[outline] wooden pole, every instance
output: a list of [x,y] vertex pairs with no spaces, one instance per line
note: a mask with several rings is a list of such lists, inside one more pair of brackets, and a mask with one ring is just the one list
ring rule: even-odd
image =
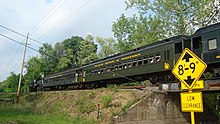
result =
[[17,97],[17,101],[15,102],[19,103],[20,91],[21,84],[23,72],[24,64],[26,52],[27,43],[29,34],[28,32],[26,39],[26,41],[24,51],[22,62],[22,65],[20,75],[18,84]]

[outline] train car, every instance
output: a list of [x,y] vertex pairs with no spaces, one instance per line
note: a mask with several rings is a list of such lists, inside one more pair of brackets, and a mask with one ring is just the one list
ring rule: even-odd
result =
[[187,48],[191,49],[194,53],[207,63],[208,67],[207,71],[215,74],[219,77],[220,69],[220,23],[218,23],[213,25],[198,29],[192,36],[182,35],[177,36],[166,39],[144,46],[128,51],[121,53],[102,59],[87,64],[80,67],[61,72],[51,75],[45,77],[37,82],[35,86],[41,87],[40,89],[62,89],[69,88],[82,85],[86,85],[96,87],[99,85],[102,86],[106,85],[110,83],[121,83],[138,81],[149,80],[153,83],[160,82],[170,82],[175,80],[175,78],[172,74],[171,71],[177,60],[184,49]]
[[207,71],[211,72],[216,74],[216,76],[219,76],[220,72],[220,23],[216,23],[218,24],[211,25],[203,28],[201,28],[195,32],[192,36],[191,41],[192,41],[191,46],[192,44],[191,50],[198,56],[208,65],[207,67]]
[[188,47],[190,43],[190,36],[181,35],[167,39],[148,45],[122,53],[116,55],[84,66],[82,68],[83,74],[82,76],[83,82],[91,82],[118,83],[140,81],[147,80],[151,80],[151,82],[162,81],[168,81],[172,79],[171,71],[173,66],[175,62],[172,60],[176,60],[178,56],[179,58],[179,53],[182,49],[181,50],[175,49],[176,45],[184,43],[184,47]]

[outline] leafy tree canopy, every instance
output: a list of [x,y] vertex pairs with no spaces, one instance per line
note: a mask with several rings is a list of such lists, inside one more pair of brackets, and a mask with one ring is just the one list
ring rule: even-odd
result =
[[195,32],[195,30],[201,27],[209,25],[218,22],[220,19],[219,8],[220,10],[220,3],[216,0],[192,0],[194,1],[188,0],[157,0],[153,1],[147,0],[126,0],[127,9],[131,9],[135,8],[139,13],[130,17],[126,17],[123,13],[117,21],[113,23],[112,30],[114,34],[118,41],[118,45],[121,50],[119,51],[123,51],[134,48],[144,45],[169,37],[182,34],[187,34],[189,35]]

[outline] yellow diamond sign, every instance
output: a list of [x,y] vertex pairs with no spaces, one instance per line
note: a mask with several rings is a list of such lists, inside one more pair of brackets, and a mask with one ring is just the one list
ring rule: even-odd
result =
[[185,84],[187,88],[191,90],[194,85],[198,80],[201,76],[205,70],[207,66],[206,63],[205,63],[191,51],[187,48],[185,48],[183,52],[177,61],[172,71],[172,72],[179,80]]

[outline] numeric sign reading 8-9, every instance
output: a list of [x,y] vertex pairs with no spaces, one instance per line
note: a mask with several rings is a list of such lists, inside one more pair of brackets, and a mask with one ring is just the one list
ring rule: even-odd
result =
[[172,73],[182,82],[180,83],[184,83],[188,89],[192,89],[193,85],[197,82],[206,68],[207,66],[204,62],[191,51],[187,48],[185,48],[182,54],[181,54],[174,67],[172,70]]
[[[184,66],[183,65],[179,65],[178,67],[179,71],[178,70],[179,75],[183,75],[184,74],[184,70],[189,70],[189,68],[184,68]],[[189,66],[192,71],[192,73],[194,73],[196,66],[194,62],[192,62],[192,64],[191,62]]]

